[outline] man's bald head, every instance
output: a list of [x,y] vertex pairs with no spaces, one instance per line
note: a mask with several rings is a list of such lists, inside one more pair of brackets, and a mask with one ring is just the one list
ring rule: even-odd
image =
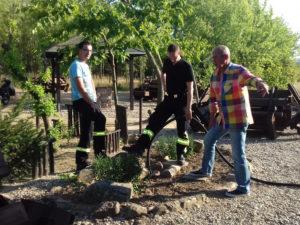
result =
[[215,47],[212,53],[213,60],[215,65],[218,67],[222,67],[224,65],[229,64],[230,60],[230,51],[228,47],[224,45],[220,45],[216,47]]

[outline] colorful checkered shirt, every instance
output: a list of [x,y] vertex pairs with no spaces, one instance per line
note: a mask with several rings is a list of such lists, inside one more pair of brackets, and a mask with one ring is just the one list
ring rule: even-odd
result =
[[248,125],[253,123],[253,119],[250,106],[249,95],[247,87],[248,86],[256,87],[257,81],[261,81],[261,79],[254,76],[254,75],[241,65],[230,63],[224,72],[218,75],[217,69],[211,78],[210,89],[210,110],[212,114],[219,112],[219,121],[223,120],[222,121],[225,128],[241,128]]

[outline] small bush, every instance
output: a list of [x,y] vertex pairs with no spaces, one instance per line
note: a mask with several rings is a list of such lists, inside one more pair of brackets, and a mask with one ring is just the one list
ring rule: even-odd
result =
[[100,157],[96,158],[93,164],[93,169],[97,180],[108,180],[118,182],[133,182],[137,181],[142,169],[137,158],[133,156],[125,154],[120,154],[116,156],[111,158],[107,157]]
[[[154,148],[158,150],[160,154],[164,157],[168,156],[169,158],[174,160],[177,158],[176,147],[177,137],[173,136],[162,136],[164,137],[160,137],[158,141],[155,143]],[[191,144],[187,147],[187,151],[185,155],[187,157],[188,157],[194,154],[193,147],[193,139],[189,137],[190,143]]]
[[34,156],[40,152],[46,147],[47,143],[46,139],[42,131],[40,132],[36,129],[32,122],[25,120],[17,120],[18,112],[18,106],[8,115],[4,116],[0,114],[0,149],[3,154],[7,164],[10,167],[11,173],[10,177],[7,179],[23,178],[29,176],[32,170]]

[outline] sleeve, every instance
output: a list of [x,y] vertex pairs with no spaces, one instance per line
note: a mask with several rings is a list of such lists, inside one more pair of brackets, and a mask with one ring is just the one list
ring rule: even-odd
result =
[[81,79],[83,74],[82,72],[82,68],[77,63],[73,63],[70,68],[70,77],[72,78],[81,77]]
[[167,60],[164,60],[162,70],[163,75],[165,72],[166,74],[166,69],[167,65],[166,67],[167,63]]
[[249,86],[256,87],[257,82],[262,81],[262,79],[253,75],[249,70],[242,66],[241,65],[240,71],[239,82],[241,86]]
[[186,78],[186,82],[193,82],[194,80],[193,70],[191,65],[189,64],[187,64],[187,69]]
[[212,85],[212,82],[214,82],[212,78],[214,77],[212,76],[211,78],[209,92],[209,109],[211,114],[215,114],[218,110],[218,108],[217,97],[214,89]]

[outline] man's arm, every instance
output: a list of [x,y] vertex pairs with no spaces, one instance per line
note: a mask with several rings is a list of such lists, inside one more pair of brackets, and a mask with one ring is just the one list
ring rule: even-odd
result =
[[84,86],[83,81],[81,77],[77,77],[75,78],[76,80],[76,84],[79,91],[81,95],[86,102],[91,105],[93,104],[93,101],[89,96]]
[[255,76],[249,71],[246,68],[242,67],[240,72],[240,85],[245,86],[251,86],[257,88],[257,91],[263,96],[264,96],[269,93],[269,86],[260,78]]
[[210,116],[209,127],[211,127],[215,125],[216,123],[216,119],[215,117],[219,110],[216,96],[215,92],[212,86],[212,80],[210,84],[209,95],[209,106]]
[[192,118],[192,108],[193,92],[193,82],[187,82],[187,99],[186,114],[186,118],[189,122]]
[[161,74],[161,78],[160,76],[163,87],[163,90],[165,93],[166,89],[166,75],[163,71]]

